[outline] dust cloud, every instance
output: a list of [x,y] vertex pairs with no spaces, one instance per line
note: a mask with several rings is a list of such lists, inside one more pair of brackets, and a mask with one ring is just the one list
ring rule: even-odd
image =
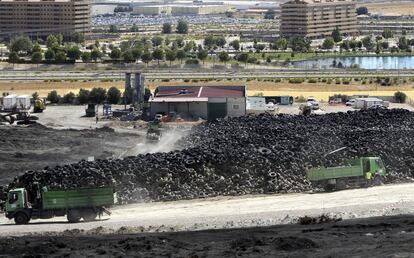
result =
[[153,153],[162,152],[167,152],[179,149],[179,148],[176,144],[182,137],[188,134],[190,130],[185,130],[177,128],[171,128],[163,131],[160,141],[148,141],[144,139],[145,141],[137,143],[134,147],[129,149],[125,152],[121,154],[119,158],[122,158],[128,156],[133,156],[141,154]]

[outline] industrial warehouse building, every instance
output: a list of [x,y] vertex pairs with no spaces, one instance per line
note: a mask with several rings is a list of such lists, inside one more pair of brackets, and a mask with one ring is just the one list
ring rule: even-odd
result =
[[280,32],[283,37],[301,36],[309,38],[320,38],[331,35],[333,31],[337,26],[342,33],[348,35],[355,35],[358,31],[356,9],[356,3],[352,0],[292,0],[285,3],[281,4],[281,21]]
[[233,9],[230,5],[214,5],[204,4],[202,5],[161,5],[139,6],[133,6],[133,14],[146,15],[159,15],[163,14],[180,15],[198,15],[217,14],[224,13]]
[[196,120],[200,118],[207,120],[213,120],[217,118],[222,118],[227,116],[232,117],[242,116],[246,114],[246,97],[245,86],[159,86],[157,92],[153,98],[149,100],[150,104],[150,114],[152,118],[157,114],[169,114],[170,112],[174,112],[185,119]]
[[46,37],[50,34],[61,34],[65,36],[69,36],[75,32],[86,33],[90,31],[90,0],[0,0],[0,38],[11,38],[16,35],[23,34],[38,37]]

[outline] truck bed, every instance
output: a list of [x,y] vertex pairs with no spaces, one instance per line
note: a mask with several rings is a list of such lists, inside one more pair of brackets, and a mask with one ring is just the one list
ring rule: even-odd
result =
[[307,172],[307,176],[310,181],[319,181],[329,179],[341,178],[350,177],[354,177],[363,176],[363,173],[360,166],[341,166],[343,167],[339,167],[325,168],[323,167],[315,169],[312,169]]
[[75,208],[90,207],[95,207],[110,206],[114,204],[114,196],[112,188],[88,188],[84,189],[62,190],[53,190],[42,193],[42,203],[43,209],[47,210]]

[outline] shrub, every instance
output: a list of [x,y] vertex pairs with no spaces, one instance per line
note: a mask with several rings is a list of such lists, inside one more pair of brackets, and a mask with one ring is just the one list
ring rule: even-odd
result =
[[62,99],[62,102],[66,104],[73,104],[76,98],[75,94],[72,92],[68,92],[70,93],[65,94]]
[[336,79],[335,82],[337,84],[341,84],[341,80],[340,79]]
[[317,79],[313,78],[309,79],[308,78],[308,83],[317,83]]
[[407,98],[407,95],[403,92],[398,91],[394,93],[394,97],[396,102],[399,103],[405,103]]
[[80,88],[79,92],[77,97],[79,104],[84,104],[88,103],[89,99],[89,97],[90,91],[85,89]]
[[121,98],[121,94],[120,90],[116,87],[112,87],[108,89],[107,95],[107,99],[110,104],[117,104],[119,103]]
[[47,100],[54,104],[59,103],[59,102],[61,98],[57,93],[57,92],[58,91],[54,90],[50,92],[49,92],[47,96]]
[[299,84],[304,82],[304,79],[300,78],[290,78],[289,81],[289,83]]

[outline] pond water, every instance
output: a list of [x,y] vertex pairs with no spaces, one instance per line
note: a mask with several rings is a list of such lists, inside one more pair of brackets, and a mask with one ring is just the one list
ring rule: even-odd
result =
[[341,63],[345,67],[349,67],[356,64],[359,68],[364,69],[414,69],[414,56],[388,56],[384,57],[370,56],[366,56],[362,57],[325,57],[313,59],[302,61],[292,62],[295,68],[307,69],[311,69],[330,68],[334,63],[338,64]]

